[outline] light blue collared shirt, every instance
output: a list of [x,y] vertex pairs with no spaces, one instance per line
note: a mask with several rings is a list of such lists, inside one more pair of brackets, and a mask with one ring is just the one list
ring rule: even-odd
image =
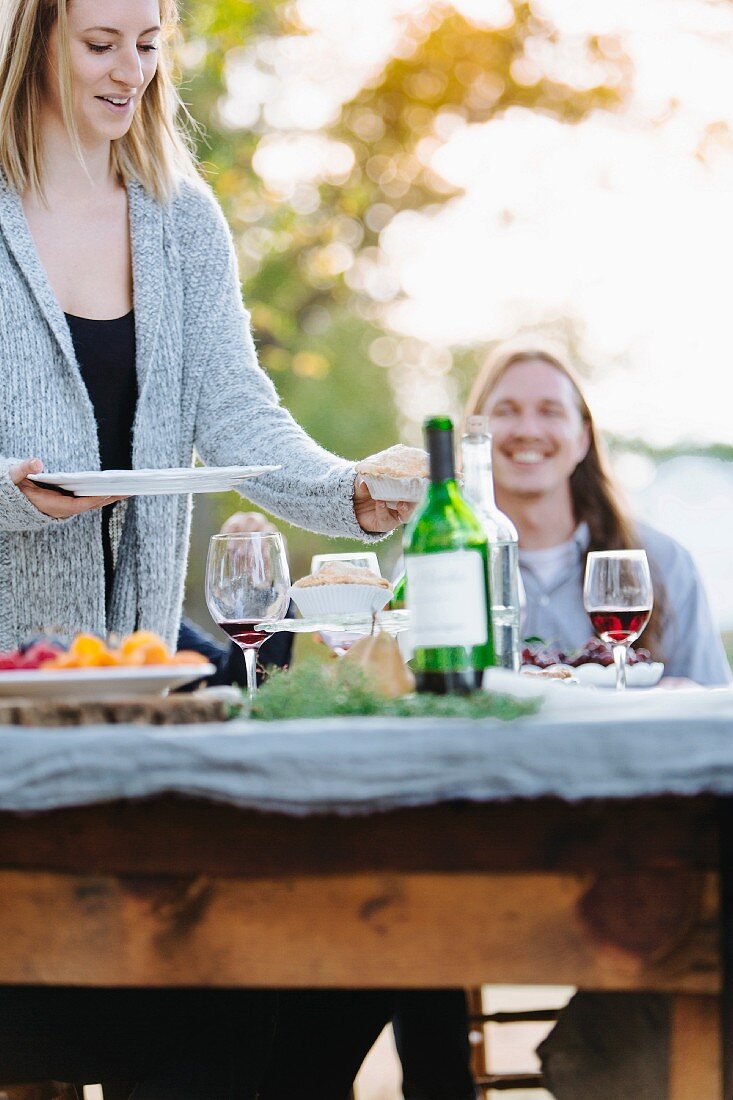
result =
[[[672,538],[644,524],[636,524],[642,547],[646,550],[655,584],[663,584],[665,589],[666,620],[662,632],[662,652],[666,676],[687,678],[703,685],[716,686],[730,683],[733,678],[717,628],[713,620],[701,579],[689,553]],[[582,597],[585,556],[589,539],[588,525],[581,524],[575,532],[576,553],[569,566],[546,588],[523,557],[521,549],[519,554],[520,568],[527,599],[523,637],[539,637],[548,642],[556,643],[569,652],[579,648],[593,635]]]

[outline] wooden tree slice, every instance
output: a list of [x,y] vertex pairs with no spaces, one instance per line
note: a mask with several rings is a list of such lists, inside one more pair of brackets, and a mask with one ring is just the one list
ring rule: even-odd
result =
[[232,715],[232,703],[236,695],[214,690],[161,696],[138,696],[100,701],[45,700],[3,702],[0,706],[0,725],[16,725],[30,727],[66,727],[108,724],[174,725],[228,720]]

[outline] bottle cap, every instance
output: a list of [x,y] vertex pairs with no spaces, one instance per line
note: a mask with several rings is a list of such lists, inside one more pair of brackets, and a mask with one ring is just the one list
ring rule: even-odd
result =
[[466,421],[466,432],[470,435],[481,435],[490,436],[489,426],[490,422],[488,416],[480,415],[474,415],[468,417]]
[[430,430],[447,431],[452,431],[453,425],[451,418],[446,415],[436,415],[425,418],[423,426],[425,432]]
[[445,415],[427,418],[424,423],[424,429],[426,448],[429,454],[429,461],[430,479],[434,484],[455,478],[455,465],[453,449],[453,428],[451,419]]

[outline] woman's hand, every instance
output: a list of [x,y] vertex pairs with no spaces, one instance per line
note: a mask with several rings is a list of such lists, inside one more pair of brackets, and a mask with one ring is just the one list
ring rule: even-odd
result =
[[410,502],[398,501],[389,506],[386,501],[373,500],[362,477],[357,475],[353,497],[354,511],[358,522],[364,531],[371,533],[387,533],[408,520],[414,512],[416,505]]
[[34,506],[41,513],[54,518],[63,519],[113,503],[124,498],[118,497],[88,497],[78,498],[43,488],[28,479],[28,474],[37,474],[42,472],[43,464],[38,458],[30,458],[10,468],[9,473],[12,481]]
[[267,520],[265,516],[258,512],[235,512],[226,519],[221,528],[220,534],[278,534],[277,528]]

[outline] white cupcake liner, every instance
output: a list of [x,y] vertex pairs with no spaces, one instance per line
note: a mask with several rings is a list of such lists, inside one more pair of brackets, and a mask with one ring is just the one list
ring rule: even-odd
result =
[[342,614],[362,612],[374,613],[383,609],[391,598],[392,593],[391,589],[373,585],[363,585],[349,583],[323,585],[304,587],[291,587],[290,595],[304,619],[332,614]]
[[407,477],[401,478],[378,476],[370,474],[360,474],[364,481],[373,499],[386,501],[389,505],[401,501],[416,503],[421,502],[430,480],[426,477]]

